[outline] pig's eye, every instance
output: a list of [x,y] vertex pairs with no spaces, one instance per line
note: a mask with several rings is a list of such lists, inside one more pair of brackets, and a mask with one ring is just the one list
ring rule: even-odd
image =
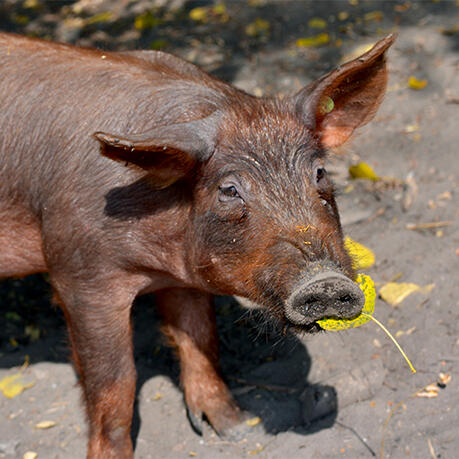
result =
[[237,188],[233,185],[224,185],[219,187],[219,200],[222,201],[229,201],[233,199],[240,198],[239,192],[238,192]]
[[325,168],[321,167],[318,167],[316,170],[316,181],[317,183],[326,176],[327,172]]

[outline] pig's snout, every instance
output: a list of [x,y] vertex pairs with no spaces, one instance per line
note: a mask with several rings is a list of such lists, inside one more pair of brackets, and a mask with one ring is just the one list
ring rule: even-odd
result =
[[332,271],[320,273],[303,283],[295,290],[286,303],[285,315],[290,322],[295,325],[309,325],[316,321],[326,317],[333,317],[341,319],[349,319],[358,315],[361,311],[365,302],[365,297],[359,286],[342,274],[337,272]]

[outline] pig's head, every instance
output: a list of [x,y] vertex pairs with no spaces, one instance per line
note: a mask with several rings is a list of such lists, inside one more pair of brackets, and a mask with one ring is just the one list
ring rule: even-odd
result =
[[198,287],[215,293],[237,295],[268,310],[280,323],[301,331],[315,331],[321,329],[316,321],[325,317],[351,318],[359,314],[365,299],[355,282],[349,256],[343,247],[343,237],[332,184],[326,170],[328,150],[344,143],[356,129],[371,120],[384,95],[387,79],[385,53],[394,40],[392,35],[378,42],[369,52],[322,77],[291,97],[280,100],[255,98],[236,90],[226,91],[223,103],[219,100],[211,114],[197,120],[160,127],[151,132],[126,138],[100,133],[96,134],[109,156],[136,164],[148,170],[159,186],[168,186],[178,181],[186,182],[193,196],[190,221],[187,227],[188,264],[193,272]]

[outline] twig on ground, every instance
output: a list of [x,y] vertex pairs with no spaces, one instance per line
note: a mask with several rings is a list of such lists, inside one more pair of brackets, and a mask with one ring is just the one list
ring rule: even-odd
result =
[[439,221],[437,222],[429,222],[416,224],[410,223],[405,226],[406,229],[409,230],[428,229],[449,226],[453,225],[454,221]]

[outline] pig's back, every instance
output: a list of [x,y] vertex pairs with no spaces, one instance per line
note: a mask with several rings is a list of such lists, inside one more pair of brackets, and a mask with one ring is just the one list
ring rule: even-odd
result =
[[[43,209],[58,205],[67,206],[78,201],[80,206],[89,200],[103,206],[104,196],[110,189],[131,183],[143,173],[131,170],[100,155],[98,142],[92,137],[95,131],[125,134],[144,132],[156,125],[185,121],[203,116],[203,99],[208,104],[210,113],[223,93],[231,91],[230,87],[214,79],[192,65],[172,56],[160,52],[108,53],[97,50],[83,49],[6,34],[0,35],[0,201],[17,201],[29,206],[34,213],[41,213]],[[169,97],[172,90],[175,97]]]

